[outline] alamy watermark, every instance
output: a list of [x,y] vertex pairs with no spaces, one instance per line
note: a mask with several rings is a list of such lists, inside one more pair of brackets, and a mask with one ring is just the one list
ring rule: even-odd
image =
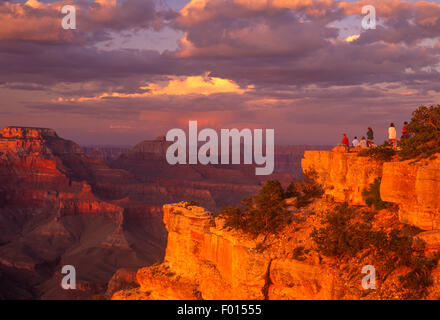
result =
[[64,265],[62,268],[61,273],[67,275],[62,278],[61,285],[61,287],[65,290],[72,290],[76,289],[76,270],[74,266],[70,265]]
[[[274,167],[274,129],[265,129],[265,143],[263,143],[263,129],[244,129],[240,131],[237,129],[220,129],[220,140],[217,132],[213,129],[206,128],[198,132],[197,121],[189,121],[188,136],[188,144],[185,130],[176,128],[169,130],[166,136],[166,140],[174,143],[167,148],[166,155],[167,162],[172,165],[179,164],[195,164],[199,163],[204,165],[213,164],[241,164],[241,157],[243,154],[243,164],[255,164],[265,167],[256,167],[255,170],[256,175],[269,175],[273,173]],[[199,147],[199,142],[204,142],[204,144]],[[263,147],[265,147],[265,152],[263,156]],[[243,153],[240,151],[243,145]],[[220,154],[219,151],[219,141],[220,143]]]
[[[61,24],[63,29],[67,30],[72,29],[76,29],[76,10],[75,6],[71,5],[64,5],[61,10],[62,14],[67,15],[63,17]],[[366,30],[372,29],[376,29],[376,10],[374,6],[370,5],[366,5],[362,7],[361,12],[364,17],[361,23],[362,27]]]
[[376,289],[376,270],[374,266],[370,265],[366,265],[362,267],[362,273],[365,274],[367,275],[363,277],[362,281],[362,285],[363,289],[367,290],[370,289]]
[[75,6],[69,5],[64,5],[61,10],[62,14],[64,14],[67,16],[64,16],[61,22],[62,28],[66,30],[71,29],[76,29],[76,10]]
[[362,26],[365,30],[372,29],[376,29],[376,10],[374,6],[370,5],[366,5],[362,7],[362,14],[366,16],[362,19]]

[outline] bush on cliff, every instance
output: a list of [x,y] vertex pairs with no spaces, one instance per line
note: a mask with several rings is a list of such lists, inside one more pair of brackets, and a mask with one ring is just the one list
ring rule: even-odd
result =
[[365,201],[368,206],[374,208],[375,210],[379,210],[389,208],[392,204],[388,202],[386,202],[381,199],[380,192],[380,186],[381,180],[380,178],[376,178],[374,182],[375,183],[370,184],[368,189],[365,189],[362,193],[362,195]]
[[439,253],[427,257],[424,250],[424,243],[414,238],[416,231],[408,228],[399,229],[392,229],[388,232],[372,230],[371,216],[367,214],[362,214],[359,209],[351,207],[344,203],[327,212],[322,222],[324,226],[318,229],[314,228],[311,234],[312,240],[316,243],[318,251],[325,256],[341,259],[345,258],[350,259],[355,257],[361,252],[366,252],[371,262],[375,267],[378,275],[383,282],[397,267],[406,267],[411,270],[404,275],[399,277],[402,293],[406,299],[421,299],[427,292],[427,288],[433,284],[431,273],[437,265],[439,258]]
[[422,105],[413,112],[411,120],[407,126],[408,133],[408,137],[399,141],[400,152],[399,152],[401,159],[427,158],[435,154],[440,152],[440,105],[427,107]]
[[377,161],[391,161],[394,156],[396,155],[396,151],[393,149],[391,143],[390,145],[387,141],[382,145],[374,147],[369,147],[371,148],[361,150],[358,154],[358,156],[365,157],[369,157]]
[[315,199],[320,197],[324,194],[324,190],[320,184],[316,182],[316,172],[312,171],[306,171],[306,177],[298,181],[295,181],[289,184],[284,195],[285,198],[296,198],[295,205],[298,208],[306,207],[308,205]]
[[284,192],[279,180],[269,180],[263,185],[258,194],[250,198],[243,200],[243,206],[239,207],[226,207],[219,212],[219,215],[225,219],[225,227],[242,230],[244,232],[256,236],[262,234],[267,235],[271,233],[276,233],[286,226],[291,220],[291,214],[287,211],[284,199]]
[[328,257],[337,257],[345,255],[352,256],[366,247],[367,242],[368,233],[371,228],[371,224],[364,222],[351,223],[357,212],[357,210],[345,203],[337,206],[335,209],[328,212],[327,213],[322,222],[325,226],[319,229],[314,228],[311,234],[312,239],[316,244],[319,252]]

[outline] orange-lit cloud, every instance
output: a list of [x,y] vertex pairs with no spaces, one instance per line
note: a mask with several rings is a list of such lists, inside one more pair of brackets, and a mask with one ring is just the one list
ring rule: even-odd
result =
[[265,11],[273,9],[280,9],[303,10],[310,16],[320,16],[324,15],[327,9],[335,6],[333,5],[336,2],[332,0],[227,0],[191,0],[180,12],[180,17],[177,22],[189,25],[207,21],[224,12],[234,15],[234,10],[237,17],[240,13],[235,10],[237,10],[258,12],[259,11]]
[[68,40],[72,33],[65,33],[61,26],[60,12],[63,5],[68,3],[60,1],[48,4],[42,3],[37,0],[29,0],[24,4],[7,2],[3,3],[0,12],[0,40],[20,40],[43,41],[52,41],[61,39]]
[[241,88],[237,83],[232,80],[209,76],[209,72],[202,76],[190,76],[184,77],[172,76],[165,86],[155,83],[150,83],[147,85],[139,87],[144,92],[136,93],[126,93],[120,92],[102,93],[101,95],[93,97],[67,98],[58,97],[57,102],[69,102],[76,101],[80,102],[96,100],[102,100],[108,98],[138,98],[165,95],[172,95],[176,96],[187,95],[208,95],[222,93],[230,93],[243,94],[254,89],[254,85],[250,85],[245,88]]
[[236,83],[232,80],[215,77],[210,77],[209,73],[201,76],[176,77],[168,82],[168,84],[164,87],[154,83],[140,88],[149,90],[149,94],[154,95],[182,95],[195,94],[208,95],[218,93],[235,93],[242,94],[249,90],[253,89],[253,86],[248,86],[247,88],[243,89]]
[[360,36],[359,34],[354,34],[356,35],[352,35],[346,38],[345,39],[346,42],[352,42],[358,39]]
[[[90,37],[93,32],[100,30],[123,29],[132,29],[136,27],[150,27],[154,18],[154,5],[146,6],[142,9],[149,11],[144,13],[145,17],[144,22],[140,21],[141,12],[136,12],[136,7],[131,5],[126,1],[118,4],[116,0],[94,0],[94,2],[83,2],[79,3],[69,0],[61,0],[50,3],[45,3],[38,0],[29,0],[24,3],[15,3],[7,1],[0,3],[0,40],[48,41],[54,41],[71,42],[74,37]],[[76,9],[77,30],[64,30],[61,25],[63,15],[60,10],[66,5],[73,5]]]

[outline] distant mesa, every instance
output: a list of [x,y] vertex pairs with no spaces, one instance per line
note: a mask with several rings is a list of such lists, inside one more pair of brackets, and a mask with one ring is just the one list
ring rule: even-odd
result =
[[0,131],[0,136],[4,138],[28,138],[51,137],[58,137],[57,133],[53,129],[47,128],[31,127],[11,126],[7,126]]

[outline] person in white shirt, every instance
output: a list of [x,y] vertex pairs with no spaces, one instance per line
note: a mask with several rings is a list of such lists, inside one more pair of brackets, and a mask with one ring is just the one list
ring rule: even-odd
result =
[[353,147],[358,147],[359,145],[359,141],[355,135],[353,142],[352,140],[352,143]]
[[363,149],[367,148],[368,147],[367,145],[367,141],[365,137],[362,137],[361,141],[359,142],[359,146]]
[[393,148],[397,147],[396,146],[396,140],[397,134],[396,129],[393,122],[392,124],[391,122],[389,129],[388,128],[389,137],[389,141],[393,144]]

